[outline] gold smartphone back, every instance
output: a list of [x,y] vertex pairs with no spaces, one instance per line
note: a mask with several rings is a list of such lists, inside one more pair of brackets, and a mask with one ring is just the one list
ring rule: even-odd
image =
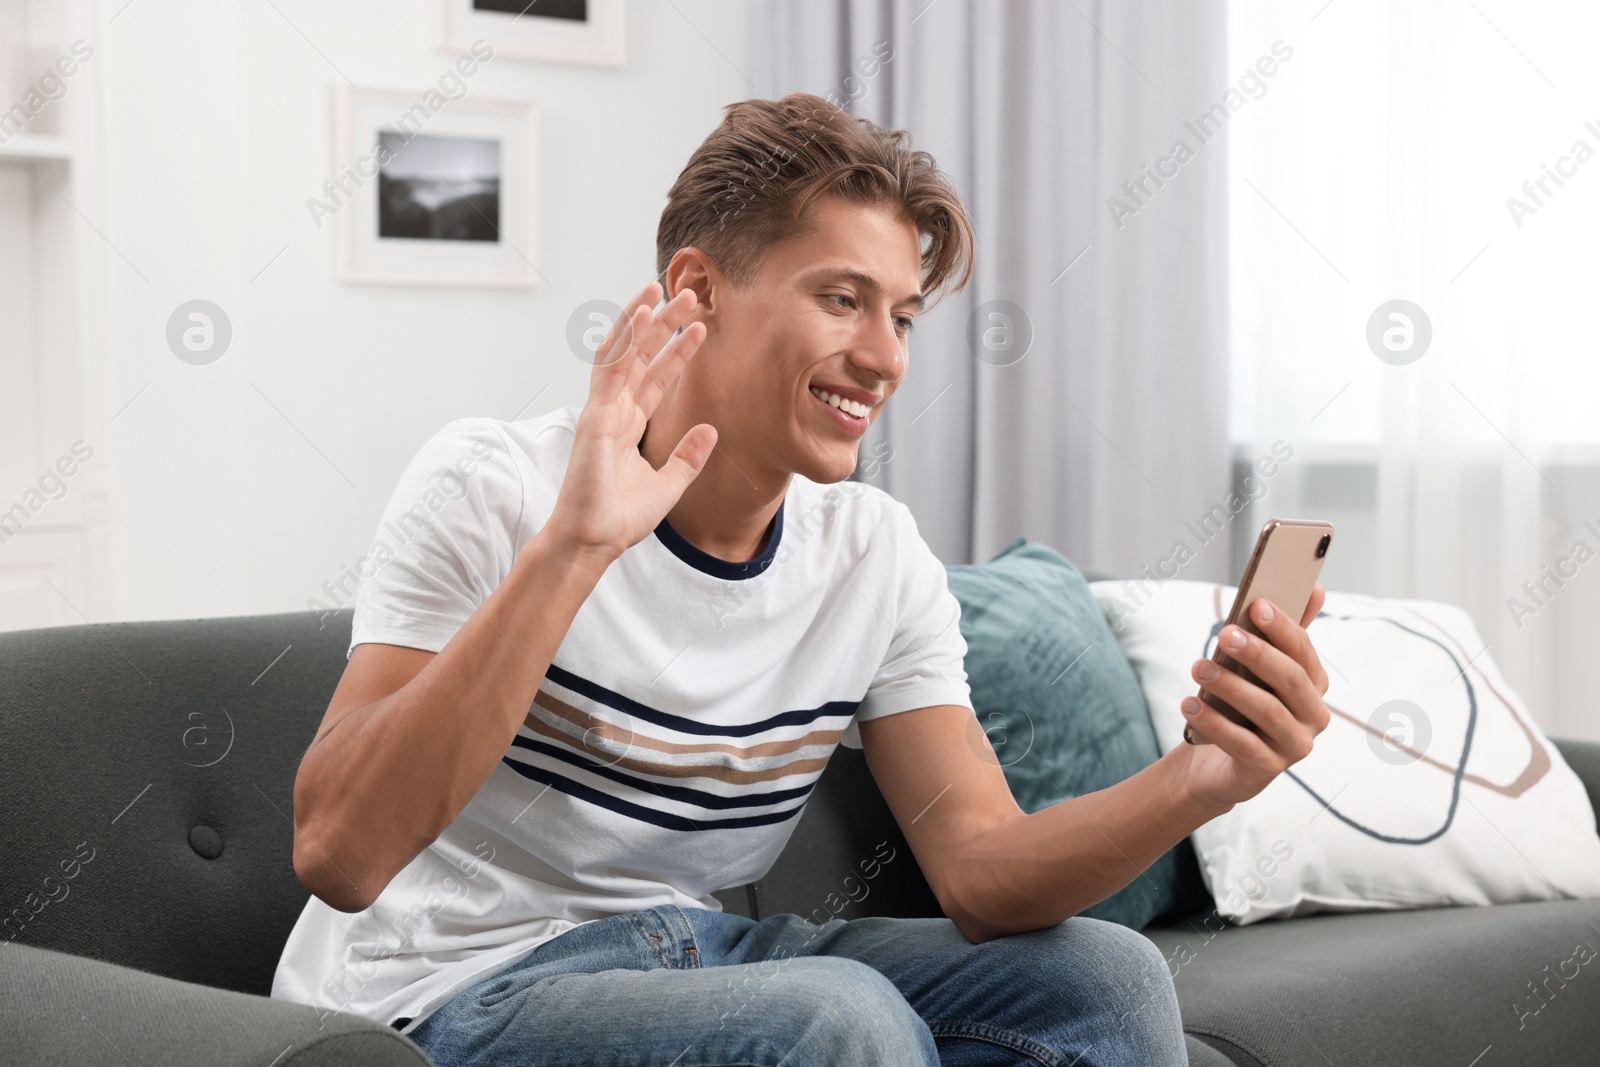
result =
[[[1263,597],[1298,621],[1303,616],[1332,540],[1333,526],[1324,521],[1272,519],[1264,523],[1224,625],[1232,623],[1259,637],[1261,632],[1247,612],[1255,600]],[[1201,688],[1198,697],[1233,721],[1253,730],[1255,724],[1220,698]],[[1246,667],[1218,648],[1212,657],[1215,662],[1258,685],[1264,684]],[[1190,724],[1184,731],[1185,739],[1193,744],[1213,743]]]

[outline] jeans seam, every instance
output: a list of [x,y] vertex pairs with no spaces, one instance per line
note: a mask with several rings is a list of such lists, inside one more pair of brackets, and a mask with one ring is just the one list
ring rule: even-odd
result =
[[967,1023],[944,1020],[926,1020],[927,1024],[934,1037],[961,1037],[987,1041],[1004,1046],[1031,1057],[1047,1067],[1064,1067],[1068,1063],[1061,1054],[1034,1040],[1014,1031],[984,1023]]
[[665,954],[658,939],[653,937],[638,918],[636,913],[627,913],[628,918],[647,946],[653,948],[662,966],[671,969],[676,969],[674,965]]
[[699,946],[691,923],[681,907],[672,905],[681,918],[688,933],[689,943],[685,951],[691,953],[695,968],[703,968]]

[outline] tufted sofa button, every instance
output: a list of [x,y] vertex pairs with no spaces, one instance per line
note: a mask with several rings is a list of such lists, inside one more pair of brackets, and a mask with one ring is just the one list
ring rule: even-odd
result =
[[223,852],[223,843],[219,834],[209,826],[197,825],[190,830],[188,837],[189,843],[196,853],[207,859],[216,859]]

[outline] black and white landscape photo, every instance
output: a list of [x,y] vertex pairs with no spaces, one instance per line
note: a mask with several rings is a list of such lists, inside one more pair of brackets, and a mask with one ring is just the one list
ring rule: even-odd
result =
[[462,241],[497,242],[500,238],[501,145],[498,139],[461,137],[384,131],[380,133],[378,237]]
[[588,0],[473,0],[473,10],[579,21],[586,21],[588,17]]
[[626,63],[627,0],[428,0],[435,47],[460,55],[485,41],[492,42],[496,63],[511,58],[619,67]]

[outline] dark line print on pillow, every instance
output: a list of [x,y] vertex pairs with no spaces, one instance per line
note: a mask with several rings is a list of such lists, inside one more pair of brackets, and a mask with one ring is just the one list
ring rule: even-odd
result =
[[[1444,643],[1429,635],[1421,633],[1394,620],[1376,616],[1336,616],[1320,611],[1313,619],[1325,617],[1342,621],[1356,620],[1388,623],[1438,646],[1458,668],[1458,675],[1465,685],[1469,704],[1469,716],[1460,756],[1452,775],[1450,802],[1445,821],[1439,829],[1423,837],[1409,838],[1386,835],[1362,824],[1345,815],[1289,768],[1284,773],[1339,820],[1361,833],[1387,843],[1417,845],[1429,843],[1446,833],[1452,824],[1459,803],[1461,779],[1472,748],[1478,710],[1475,689],[1459,659]],[[1218,620],[1213,626],[1201,654],[1210,657],[1226,620]]]

